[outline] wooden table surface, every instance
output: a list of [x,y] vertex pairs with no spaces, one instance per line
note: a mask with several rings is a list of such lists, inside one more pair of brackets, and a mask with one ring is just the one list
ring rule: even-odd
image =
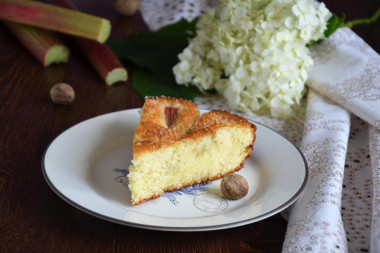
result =
[[[55,65],[45,68],[38,63],[2,25],[0,25],[0,183],[0,252],[280,252],[284,238],[287,223],[279,214],[262,221],[236,228],[205,232],[167,232],[148,230],[116,224],[94,217],[79,210],[64,201],[53,192],[44,180],[41,167],[41,160],[46,148],[53,139],[68,128],[84,120],[107,113],[132,108],[140,108],[143,104],[143,99],[132,89],[130,81],[107,87],[87,61],[80,51],[71,45],[69,40],[64,39],[72,50],[69,64]],[[118,17],[112,10],[111,1],[78,1],[77,5],[84,11],[109,18],[113,21],[113,38],[127,38],[132,31],[147,29],[139,14],[126,18]],[[350,19],[370,16],[379,6],[378,0],[348,1],[330,1],[324,1],[331,11],[339,14],[345,12]],[[60,82],[70,83],[76,91],[76,100],[70,106],[59,106],[52,103],[49,96],[51,86]],[[353,29],[376,50],[380,51],[379,22],[377,24]],[[125,63],[131,76],[135,68],[132,64]]]

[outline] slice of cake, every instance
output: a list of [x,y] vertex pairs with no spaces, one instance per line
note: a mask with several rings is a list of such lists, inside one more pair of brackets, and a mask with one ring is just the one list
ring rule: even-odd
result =
[[141,119],[135,131],[133,142],[133,157],[132,164],[129,168],[129,188],[131,192],[131,203],[135,205],[158,197],[166,191],[174,191],[187,186],[218,179],[226,175],[241,169],[252,151],[255,138],[256,126],[243,118],[225,111],[216,110],[200,115],[196,105],[189,101],[175,98],[159,97],[148,97],[141,112]]

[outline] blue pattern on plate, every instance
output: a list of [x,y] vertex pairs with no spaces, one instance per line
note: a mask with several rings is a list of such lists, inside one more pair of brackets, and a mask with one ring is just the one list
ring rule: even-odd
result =
[[[167,192],[162,194],[162,197],[164,197],[168,198],[171,203],[175,205],[178,205],[179,203],[176,198],[176,196],[181,195],[187,195],[194,196],[200,192],[203,192],[208,190],[208,185],[212,183],[210,182],[206,182],[204,183],[198,184],[186,187],[173,192]],[[123,183],[123,186],[128,187],[128,186],[124,180],[121,179],[127,179],[126,178],[130,170],[126,169],[122,169],[114,168],[113,171],[121,174],[123,175],[116,178],[115,179],[115,180]]]
[[208,189],[208,185],[212,183],[210,182],[206,182],[204,183],[198,184],[186,187],[173,192],[166,192],[162,194],[162,197],[165,197],[169,199],[171,203],[175,204],[173,205],[178,205],[179,203],[176,198],[176,195],[188,195],[193,196],[200,192],[207,191]]
[[114,168],[113,171],[115,172],[122,173],[123,176],[127,176],[129,174],[129,170],[127,169],[122,169]]

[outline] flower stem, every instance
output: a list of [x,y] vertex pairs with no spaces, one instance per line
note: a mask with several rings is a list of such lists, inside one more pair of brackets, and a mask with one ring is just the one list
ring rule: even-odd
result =
[[374,15],[370,18],[362,19],[358,19],[347,22],[341,26],[343,27],[347,27],[352,28],[353,26],[365,24],[370,24],[376,22],[377,20],[380,16],[380,8],[379,8]]

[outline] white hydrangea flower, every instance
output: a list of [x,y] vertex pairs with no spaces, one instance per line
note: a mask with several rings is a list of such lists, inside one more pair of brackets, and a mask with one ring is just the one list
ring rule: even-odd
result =
[[185,85],[195,85],[202,91],[214,89],[227,99],[229,106],[233,109],[248,113],[264,111],[270,111],[274,117],[285,117],[291,114],[293,106],[299,103],[303,95],[307,78],[307,70],[313,63],[312,59],[306,46],[310,41],[322,39],[329,13],[324,4],[320,4],[313,0],[221,0],[220,8],[207,10],[197,24],[197,35],[190,41],[189,45],[179,56],[179,62],[173,69],[177,83]]

